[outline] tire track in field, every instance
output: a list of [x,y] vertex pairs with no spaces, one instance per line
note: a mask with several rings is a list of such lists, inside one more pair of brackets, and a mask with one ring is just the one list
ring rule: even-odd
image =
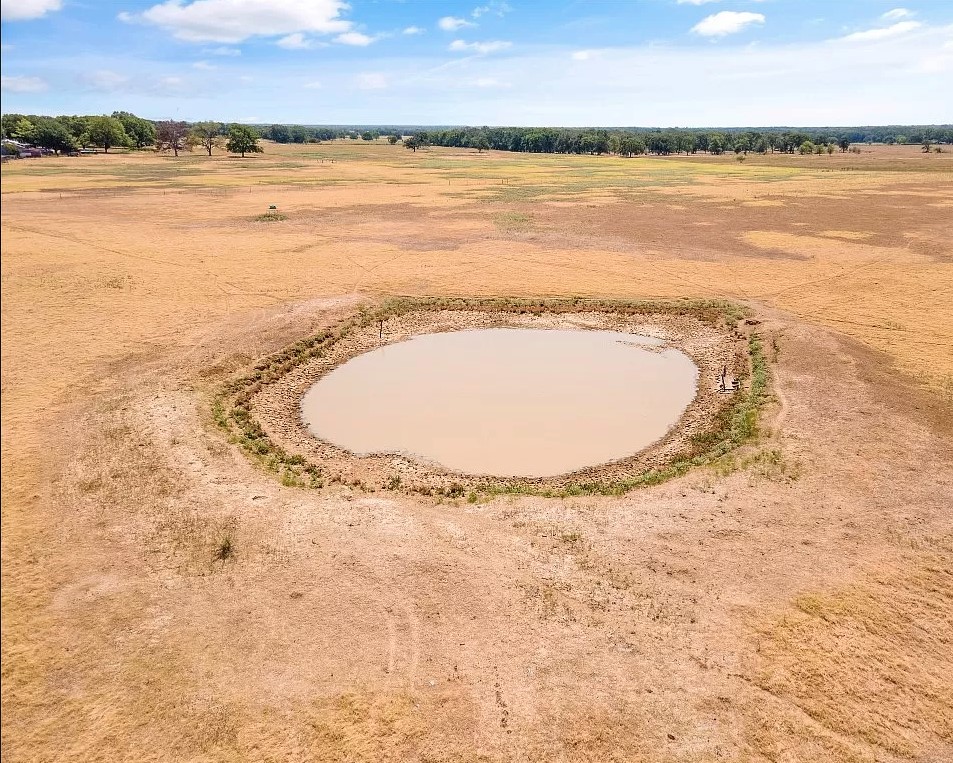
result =
[[883,265],[888,261],[884,258],[876,258],[859,265],[842,270],[835,274],[797,283],[772,292],[765,292],[753,296],[757,299],[763,299],[776,297],[787,292],[826,283],[854,275],[860,271],[876,265]]

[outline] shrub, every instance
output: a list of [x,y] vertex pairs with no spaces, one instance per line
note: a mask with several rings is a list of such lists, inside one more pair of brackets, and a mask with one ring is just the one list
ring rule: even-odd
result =
[[287,220],[286,216],[276,211],[270,211],[257,216],[254,219],[259,222],[277,222]]
[[226,561],[233,558],[235,554],[235,547],[231,535],[227,533],[219,540],[215,553],[215,559],[222,561]]

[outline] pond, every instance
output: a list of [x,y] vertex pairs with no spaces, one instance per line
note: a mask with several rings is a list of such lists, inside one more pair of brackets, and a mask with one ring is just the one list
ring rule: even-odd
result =
[[302,420],[313,435],[356,454],[399,453],[462,473],[500,476],[547,477],[631,456],[665,436],[695,397],[699,370],[688,356],[652,337],[602,330],[492,328],[420,335],[357,356],[320,378],[301,399]]

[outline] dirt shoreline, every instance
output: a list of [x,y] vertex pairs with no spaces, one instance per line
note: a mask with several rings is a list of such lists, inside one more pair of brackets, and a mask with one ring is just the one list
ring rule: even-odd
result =
[[[736,330],[710,325],[689,314],[675,314],[650,311],[632,315],[594,309],[536,313],[470,309],[419,309],[371,322],[333,342],[317,357],[309,358],[264,385],[250,396],[248,404],[252,417],[275,446],[293,459],[301,459],[322,477],[319,483],[340,482],[369,490],[398,489],[412,492],[490,490],[546,492],[565,490],[579,484],[620,481],[663,467],[691,448],[692,439],[712,429],[721,412],[734,401],[732,396],[719,393],[717,378],[723,366],[742,379],[748,377],[747,336]],[[657,337],[688,355],[700,370],[697,393],[676,424],[660,440],[632,455],[558,476],[533,478],[464,474],[402,453],[357,455],[314,436],[302,422],[301,397],[319,379],[338,366],[363,353],[422,334],[492,327],[555,329],[611,330]]]

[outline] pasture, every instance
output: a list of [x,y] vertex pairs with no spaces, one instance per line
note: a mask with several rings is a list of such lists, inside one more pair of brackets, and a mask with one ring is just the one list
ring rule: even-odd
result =
[[[860,154],[637,157],[535,155],[338,141],[313,145],[265,145],[265,154],[245,157],[129,153],[16,161],[2,166],[3,742],[4,760],[630,761],[790,760],[861,761],[941,760],[953,754],[953,514],[953,153],[922,154],[918,146],[871,147]],[[674,479],[616,496],[424,496],[338,484],[315,489],[283,484],[226,438],[214,422],[213,401],[222,384],[257,361],[359,310],[392,296],[727,300],[747,307],[770,362],[771,392],[756,441]],[[273,204],[284,219],[261,220]]]

